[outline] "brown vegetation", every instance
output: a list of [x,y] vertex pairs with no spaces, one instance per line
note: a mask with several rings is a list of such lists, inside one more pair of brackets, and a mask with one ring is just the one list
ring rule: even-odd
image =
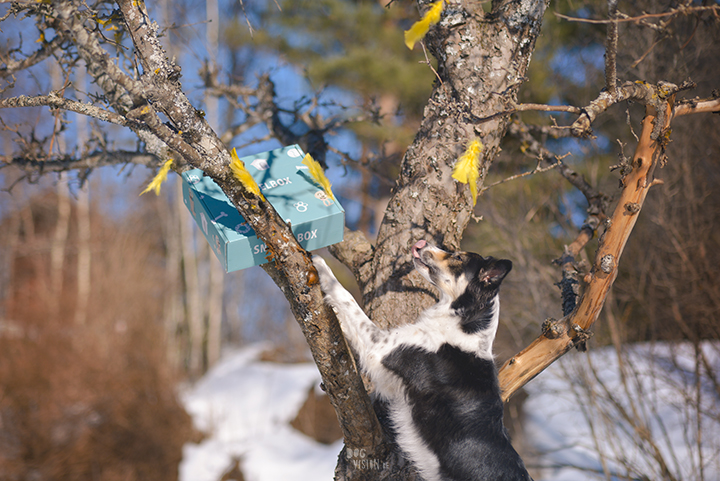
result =
[[[77,259],[76,210],[72,208],[64,239],[56,236],[62,220],[57,214],[58,195],[47,190],[3,220],[2,239],[10,269],[1,301],[0,336],[0,471],[3,479],[23,479],[176,480],[182,446],[191,433],[190,419],[177,400],[174,389],[176,379],[166,365],[162,325],[162,270],[151,268],[160,261],[157,239],[151,238],[137,219],[125,219],[122,228],[96,211],[91,213],[92,288],[84,324],[77,324],[75,313],[80,307],[76,295]],[[52,284],[51,250],[59,246],[62,253],[61,282]]]
[[297,416],[290,423],[292,427],[321,443],[326,444],[330,444],[342,438],[342,432],[338,423],[337,416],[333,408],[327,395],[323,393],[318,393],[314,385],[308,390],[308,395],[306,400],[298,412]]

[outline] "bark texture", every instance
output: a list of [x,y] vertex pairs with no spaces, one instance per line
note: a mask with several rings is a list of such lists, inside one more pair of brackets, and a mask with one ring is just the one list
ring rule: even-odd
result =
[[[438,60],[438,79],[424,112],[421,127],[402,161],[401,172],[380,228],[370,268],[357,273],[367,313],[379,326],[386,327],[413,320],[419,312],[434,301],[427,284],[412,268],[410,248],[417,240],[424,239],[450,249],[458,249],[465,229],[474,212],[468,186],[451,179],[453,166],[473,138],[482,141],[480,184],[500,149],[499,145],[508,127],[509,116],[496,114],[510,111],[515,102],[533,51],[547,4],[544,0],[494,2],[492,12],[487,15],[476,2],[447,3],[441,22],[430,31],[426,40],[429,49]],[[363,251],[353,260],[353,254],[341,254],[351,265],[365,265],[368,253]],[[430,2],[419,2],[423,11]]]
[[[352,269],[361,290],[366,313],[381,327],[386,328],[413,321],[421,311],[436,301],[430,286],[413,268],[409,247],[422,238],[449,249],[458,249],[465,229],[473,214],[473,205],[468,186],[451,179],[453,166],[473,138],[482,141],[480,184],[500,149],[499,145],[508,127],[509,117],[497,114],[511,110],[530,61],[547,1],[494,2],[492,13],[486,14],[476,2],[447,2],[441,22],[429,32],[425,42],[438,61],[438,77],[424,113],[421,127],[403,159],[399,178],[387,208],[374,247],[358,233],[346,233],[346,241],[332,249],[333,254]],[[341,455],[336,473],[336,479],[414,479],[415,475],[386,441],[358,451],[346,438],[346,447]],[[423,13],[431,2],[418,2]]]

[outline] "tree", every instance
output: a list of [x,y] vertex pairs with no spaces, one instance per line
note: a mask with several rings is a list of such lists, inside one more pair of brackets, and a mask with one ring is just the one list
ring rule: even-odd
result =
[[[556,168],[584,195],[589,206],[587,219],[562,257],[563,319],[547,321],[539,338],[501,368],[501,386],[506,398],[572,347],[583,347],[616,277],[621,254],[655,179],[656,168],[663,163],[672,120],[680,115],[719,111],[719,99],[677,100],[678,93],[694,88],[691,81],[674,84],[662,78],[620,83],[617,78],[618,26],[630,21],[661,29],[681,15],[693,15],[700,22],[713,22],[719,7],[683,3],[634,17],[618,11],[617,2],[608,1],[608,20],[594,19],[607,27],[604,91],[584,107],[523,104],[517,101],[540,33],[547,2],[540,0],[494,1],[487,12],[479,2],[445,1],[441,21],[431,28],[423,42],[436,61],[433,71],[437,77],[413,141],[405,152],[388,206],[374,242],[361,231],[346,231],[345,240],[330,251],[354,273],[367,314],[384,328],[412,318],[435,299],[413,270],[409,247],[421,237],[450,249],[458,249],[476,203],[467,186],[452,179],[453,166],[473,140],[483,143],[477,161],[480,190],[507,133],[520,140],[523,149],[537,155],[539,168]],[[298,143],[323,163],[329,148],[325,135],[354,119],[322,116],[319,111],[281,108],[270,76],[262,76],[255,85],[221,84],[208,66],[204,71],[207,92],[225,97],[244,113],[244,122],[225,132],[215,132],[180,84],[181,69],[164,51],[159,27],[150,18],[145,3],[125,0],[112,5],[69,0],[50,2],[13,2],[1,20],[20,17],[34,19],[39,47],[30,53],[22,45],[4,52],[2,77],[13,83],[14,76],[52,56],[68,78],[83,65],[98,90],[88,102],[80,102],[69,81],[60,89],[33,96],[3,96],[0,108],[50,106],[58,120],[46,139],[38,139],[36,132],[2,123],[7,131],[16,133],[18,147],[2,161],[22,169],[30,179],[42,173],[76,170],[85,175],[99,166],[126,163],[157,166],[172,158],[175,172],[199,167],[219,185],[266,244],[274,260],[264,268],[285,295],[309,345],[341,424],[346,446],[337,468],[338,479],[367,479],[412,477],[386,440],[332,311],[324,305],[313,263],[269,203],[236,180],[228,166],[231,158],[225,144],[252,125],[263,125],[283,144]],[[645,115],[633,158],[620,160],[622,191],[611,214],[609,199],[539,141],[538,136],[587,138],[592,135],[591,125],[611,107],[626,100],[644,105]],[[52,138],[65,127],[60,114],[73,111],[130,130],[142,144],[136,151],[108,149],[103,135],[88,141],[93,148],[72,155],[52,152]],[[516,113],[535,110],[565,112],[577,116],[571,126],[529,126],[513,119]],[[602,234],[591,270],[581,277],[576,258],[599,230]],[[383,472],[356,469],[357,456],[377,461]],[[421,13],[427,12],[430,2],[418,1]],[[298,121],[304,129],[291,128]]]

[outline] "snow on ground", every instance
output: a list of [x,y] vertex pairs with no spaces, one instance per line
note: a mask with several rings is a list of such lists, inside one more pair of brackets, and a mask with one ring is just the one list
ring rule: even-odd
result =
[[321,376],[313,363],[293,364],[282,364],[258,361],[258,357],[267,346],[253,346],[224,354],[223,359],[189,390],[182,395],[182,399],[197,428],[209,436],[199,444],[185,445],[180,471],[180,481],[218,481],[231,466],[234,458],[240,458],[240,465],[247,481],[276,481],[282,479],[302,481],[331,480],[338,455],[342,446],[340,442],[327,446],[317,442],[292,428],[289,424],[296,415],[306,398],[310,387],[319,385]]
[[[611,479],[649,479],[720,480],[720,395],[706,374],[705,364],[717,375],[720,370],[720,345],[708,343],[701,345],[706,363],[696,355],[690,344],[655,343],[635,345],[625,349],[622,364],[613,347],[602,348],[586,353],[569,353],[526,386],[529,396],[524,406],[527,420],[525,425],[529,443],[539,452],[538,464],[548,467],[537,481],[564,481],[605,480],[603,466],[614,475]],[[699,381],[695,375],[696,360],[700,361],[702,377]],[[672,476],[663,475],[663,465]]]
[[[665,479],[659,466],[663,463],[676,480],[720,480],[720,400],[717,388],[705,376],[698,382],[694,373],[697,359],[691,345],[657,344],[633,345],[624,351],[624,362],[620,364],[614,348],[595,349],[586,354],[574,352],[566,355],[526,386],[529,396],[525,404],[527,444],[539,453],[537,459],[526,459],[527,464],[545,467],[535,481],[584,481],[605,480],[603,465],[614,475],[611,479]],[[277,364],[257,360],[265,346],[254,346],[226,354],[219,364],[183,395],[183,400],[197,427],[209,435],[202,443],[186,445],[180,469],[180,481],[217,481],[237,457],[241,457],[241,467],[247,481],[293,480],[298,481],[330,481],[342,444],[323,445],[294,430],[289,424],[302,405],[310,387],[319,385],[320,377],[314,364]],[[716,373],[720,371],[720,344],[703,344],[704,364]],[[699,400],[700,411],[687,406]]]

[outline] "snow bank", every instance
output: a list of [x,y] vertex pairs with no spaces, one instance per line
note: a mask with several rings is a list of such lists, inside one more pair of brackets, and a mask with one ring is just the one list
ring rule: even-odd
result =
[[[524,459],[529,466],[540,465],[543,473],[535,481],[580,481],[605,480],[604,469],[613,474],[609,479],[669,479],[662,472],[662,464],[677,480],[720,480],[720,395],[706,374],[706,366],[716,373],[720,372],[720,343],[702,345],[703,358],[697,358],[691,344],[645,344],[628,347],[623,353],[622,364],[614,348],[603,348],[586,353],[569,353],[526,386],[529,396],[525,404],[527,442],[538,454],[537,459]],[[197,427],[209,435],[202,443],[185,445],[179,481],[217,481],[238,457],[247,481],[331,481],[342,441],[325,447],[288,426],[306,399],[309,388],[321,382],[314,364],[280,364],[257,361],[264,347],[256,346],[226,354],[220,363],[183,395],[183,400]],[[699,381],[695,374],[698,364],[703,375]]]
[[338,455],[342,446],[341,442],[328,446],[320,444],[292,428],[289,424],[305,401],[309,387],[319,385],[320,377],[315,365],[311,363],[295,364],[282,364],[257,361],[264,347],[255,346],[225,354],[220,362],[182,396],[183,403],[194,421],[196,427],[209,436],[199,444],[185,445],[180,471],[180,481],[219,481],[223,473],[228,470],[236,457],[241,459],[240,465],[247,481],[276,481],[280,479],[303,481],[331,480]]
[[[707,375],[705,364],[717,375],[720,370],[719,344],[708,343],[701,345],[704,358],[697,356],[691,345],[658,343],[631,346],[623,352],[622,362],[613,347],[599,349],[587,354],[569,353],[526,386],[529,396],[524,407],[527,418],[525,436],[538,453],[538,463],[545,468],[539,481],[605,480],[604,470],[612,474],[613,479],[668,479],[663,473],[664,468],[678,480],[720,480],[720,394]],[[702,375],[699,380],[695,374],[697,361]]]

